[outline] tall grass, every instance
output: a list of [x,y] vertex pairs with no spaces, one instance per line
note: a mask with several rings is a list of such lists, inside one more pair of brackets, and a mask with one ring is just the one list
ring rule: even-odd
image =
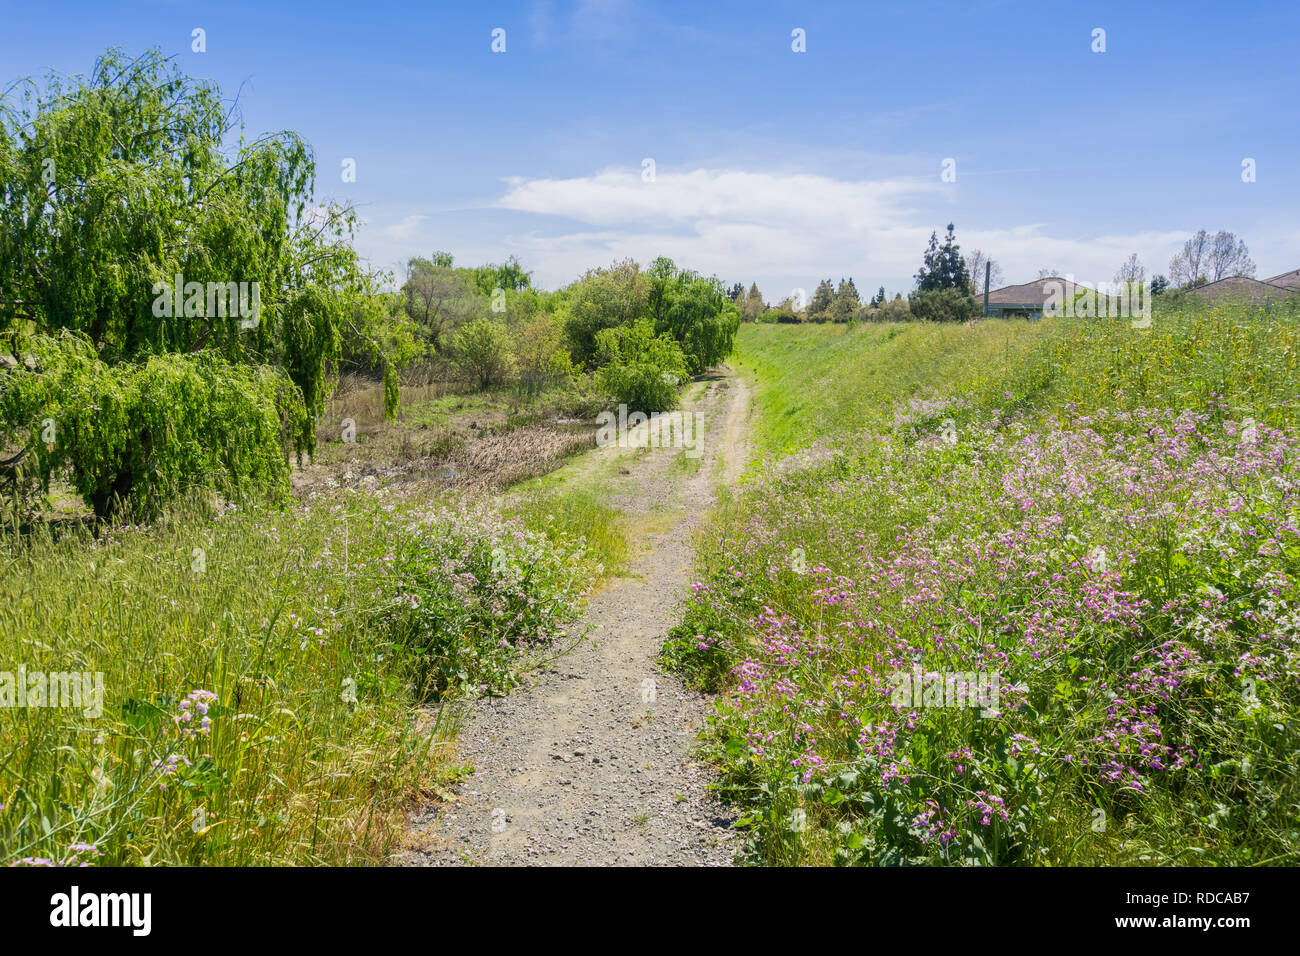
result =
[[584,488],[565,490],[548,488],[539,490],[524,489],[506,509],[506,513],[517,517],[531,530],[542,533],[552,533],[558,528],[583,540],[591,560],[597,562],[592,575],[618,575],[626,572],[628,565],[628,539],[624,515],[606,503],[598,493]]
[[486,513],[427,506],[358,491],[288,509],[228,509],[215,515],[199,503],[179,508],[155,526],[0,540],[0,671],[103,673],[102,715],[92,707],[0,706],[0,858],[3,862],[137,864],[370,864],[382,862],[403,830],[407,808],[458,773],[449,750],[446,699],[458,692],[505,689],[521,649],[555,637],[574,613],[594,562],[577,539],[557,523],[542,534]]
[[817,324],[805,326],[754,324],[742,326],[732,364],[753,373],[758,387],[757,436],[761,451],[781,456],[821,440],[840,441],[859,428],[887,423],[894,401],[901,396],[947,389],[950,384],[966,378],[974,367],[1014,367],[1051,332],[1047,324],[989,320],[974,327],[921,323],[843,326]]

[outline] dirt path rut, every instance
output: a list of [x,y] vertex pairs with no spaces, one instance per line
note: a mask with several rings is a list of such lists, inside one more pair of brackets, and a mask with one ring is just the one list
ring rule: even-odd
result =
[[417,815],[399,861],[411,865],[728,865],[735,849],[725,808],[706,796],[707,770],[692,760],[691,751],[711,705],[707,696],[686,689],[678,678],[659,669],[655,659],[691,582],[693,530],[712,503],[718,482],[735,483],[743,463],[750,402],[747,386],[724,368],[685,409],[705,415],[708,425],[699,468],[683,469],[680,450],[595,449],[572,466],[574,480],[589,480],[595,471],[609,472],[603,486],[612,504],[628,515],[634,534],[630,574],[613,580],[591,595],[582,624],[591,626],[589,639],[506,697],[475,701],[455,744],[460,759],[476,769],[459,787],[456,801],[430,806]]

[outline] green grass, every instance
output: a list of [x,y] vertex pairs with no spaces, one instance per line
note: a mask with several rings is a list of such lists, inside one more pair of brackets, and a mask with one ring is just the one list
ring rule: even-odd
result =
[[901,397],[933,388],[944,390],[967,373],[972,366],[992,362],[1010,364],[1018,362],[1048,333],[1046,326],[993,320],[976,327],[924,324],[859,325],[853,328],[837,325],[802,326],[750,324],[742,327],[732,363],[752,374],[757,383],[758,438],[761,451],[779,455],[803,448],[819,440],[844,435],[858,427],[877,425],[889,416],[891,403]]
[[1250,321],[1242,321],[1243,306],[1196,307],[1191,303],[1180,311],[1159,311],[1150,329],[1133,329],[1127,321],[1097,319],[987,320],[973,326],[920,323],[846,326],[822,324],[804,326],[748,324],[741,329],[732,363],[754,377],[757,385],[758,439],[762,452],[780,455],[823,441],[838,445],[861,429],[890,427],[896,406],[914,396],[961,394],[980,412],[1032,407],[1048,410],[1071,403],[1084,410],[1152,405],[1200,410],[1219,405],[1215,393],[1234,405],[1254,410],[1270,425],[1292,424],[1300,358],[1295,306],[1250,311]]
[[628,540],[623,515],[606,504],[598,492],[591,489],[556,490],[552,489],[525,490],[507,509],[507,514],[519,517],[525,526],[532,530],[547,533],[561,527],[567,534],[582,538],[591,550],[591,557],[600,567],[596,574],[619,575],[626,571],[628,564]]
[[454,418],[476,414],[488,415],[497,410],[504,404],[501,399],[491,393],[460,394],[454,393],[413,403],[403,407],[401,415],[403,420],[413,425],[431,428],[446,428]]
[[[580,593],[618,553],[616,539],[600,532],[588,504],[565,500],[533,532],[493,516],[350,491],[284,511],[252,506],[214,516],[200,504],[178,507],[154,527],[49,534],[0,540],[0,671],[103,673],[102,714],[92,708],[0,706],[0,859],[129,865],[378,864],[385,860],[405,828],[405,811],[461,774],[450,749],[449,710],[440,704],[477,685],[503,691],[512,683],[522,641],[553,633],[578,610]],[[188,733],[175,720],[194,691],[214,693],[209,733]],[[579,535],[593,534],[599,557],[580,546]],[[455,587],[449,568],[478,582]]]

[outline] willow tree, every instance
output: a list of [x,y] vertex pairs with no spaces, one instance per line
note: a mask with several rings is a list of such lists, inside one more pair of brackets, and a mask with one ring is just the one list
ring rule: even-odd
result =
[[740,327],[740,310],[727,296],[721,281],[714,277],[706,278],[691,270],[678,268],[668,257],[658,257],[647,271],[650,281],[649,310],[654,321],[656,334],[670,333],[682,347],[691,374],[696,375],[725,359],[732,350],[734,338]]
[[[66,465],[76,477],[92,461],[115,499],[128,499],[143,469],[174,473],[178,484],[210,479],[223,461],[232,481],[252,441],[268,442],[266,431],[201,419],[229,412],[227,392],[219,408],[138,409],[98,428],[86,409],[67,402],[111,391],[149,367],[165,379],[218,368],[223,389],[240,387],[261,416],[270,395],[283,428],[276,439],[284,451],[314,451],[313,420],[323,409],[344,336],[374,343],[374,360],[384,366],[390,414],[395,408],[394,372],[381,344],[385,309],[377,292],[380,278],[366,271],[349,243],[358,220],[352,207],[314,203],[315,163],[312,150],[297,134],[285,131],[247,141],[237,118],[237,103],[224,101],[216,85],[187,76],[157,51],[133,59],[114,49],[99,59],[90,77],[20,81],[0,101],[0,327],[14,358],[0,378],[0,426],[11,452],[17,444],[37,458],[45,475]],[[191,467],[161,460],[173,443],[145,435],[146,454],[118,435],[119,453],[105,446],[104,430],[143,421],[164,432],[180,428],[220,443],[211,456]],[[87,386],[61,395],[47,385],[73,368]],[[157,404],[162,393],[142,387],[121,400]],[[283,469],[267,480],[284,488],[289,464],[282,453]],[[171,400],[198,400],[201,389],[183,389]],[[112,506],[94,498],[97,512]]]

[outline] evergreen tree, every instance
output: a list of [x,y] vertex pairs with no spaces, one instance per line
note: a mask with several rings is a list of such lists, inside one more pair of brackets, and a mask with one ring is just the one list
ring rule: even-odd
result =
[[918,291],[932,291],[941,288],[940,281],[941,257],[936,233],[932,232],[927,249],[923,255],[923,265],[915,276]]
[[815,291],[807,310],[808,317],[811,319],[829,311],[834,301],[834,292],[833,287],[829,279],[825,279],[820,282]]
[[969,290],[971,286],[970,277],[966,264],[960,253],[960,246],[955,242],[954,225],[949,223],[944,242],[940,244],[935,233],[931,235],[929,245],[924,255],[921,270],[916,274],[917,290],[925,292],[947,289]]
[[909,298],[909,308],[915,317],[935,321],[964,321],[975,313],[975,305],[969,272],[955,240],[954,226],[949,223],[944,241],[941,245],[933,232],[920,271],[916,274],[917,288]]
[[756,283],[751,284],[750,289],[737,300],[743,321],[756,321],[758,316],[766,310],[766,305]]
[[851,278],[846,280],[842,278],[836,290],[831,310],[831,314],[834,321],[851,321],[861,306],[856,287]]
[[971,288],[971,278],[966,263],[960,252],[960,246],[955,242],[954,226],[950,223],[947,228],[947,234],[942,248],[945,274],[945,283],[943,287],[965,291]]

